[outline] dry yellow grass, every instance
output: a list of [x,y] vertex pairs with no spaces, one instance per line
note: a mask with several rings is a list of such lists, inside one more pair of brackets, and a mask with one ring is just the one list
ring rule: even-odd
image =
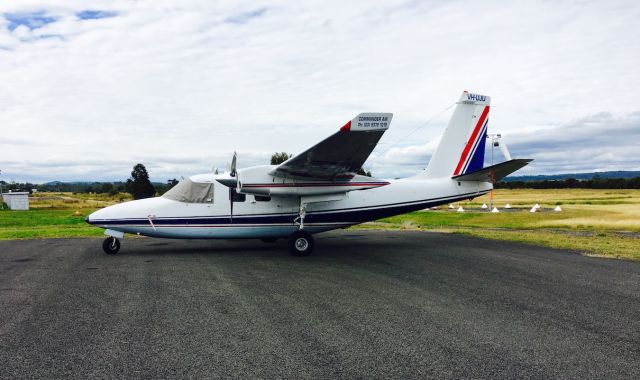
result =
[[[619,204],[625,202],[640,204],[640,190],[631,189],[623,190],[601,189],[515,189],[511,190],[507,189],[499,189],[494,191],[494,203],[501,205],[508,203],[517,205],[528,206],[535,203],[543,204],[549,206],[559,204],[596,204],[605,201],[615,204]],[[474,203],[488,203],[488,195],[474,199]]]
[[30,196],[30,209],[68,210],[95,209],[105,207],[117,203],[132,199],[130,195],[125,193],[120,193],[116,195],[100,194],[76,194],[65,192],[57,193],[36,193]]
[[[525,189],[499,189],[494,192],[494,205],[501,208],[508,203],[513,207],[529,208],[538,203],[544,208],[550,209],[559,204],[564,211],[550,218],[533,219],[527,227],[535,228],[546,227],[560,227],[580,229],[600,229],[611,230],[640,231],[640,190],[582,189],[547,189],[543,190]],[[477,206],[489,202],[488,194],[471,202],[461,203],[468,207]]]
[[[507,203],[516,209],[509,212],[492,213],[479,209],[483,203],[489,203],[487,195],[468,202],[459,202],[468,212],[458,213],[445,207],[435,211],[421,211],[384,219],[377,223],[364,225],[357,228],[401,228],[410,224],[418,229],[464,233],[491,239],[517,241],[550,247],[574,250],[595,256],[640,260],[640,190],[602,190],[580,189],[543,190],[525,189],[510,190],[500,189],[494,192],[494,205],[502,209]],[[527,211],[535,204],[540,204],[542,212],[531,213]],[[561,212],[551,211],[558,203],[563,208]]]

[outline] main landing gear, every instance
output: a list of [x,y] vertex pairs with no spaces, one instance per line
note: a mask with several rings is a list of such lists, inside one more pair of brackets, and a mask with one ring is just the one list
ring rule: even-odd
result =
[[297,256],[306,256],[310,255],[313,250],[314,246],[314,240],[311,234],[303,230],[297,230],[289,239],[289,250],[292,255]]
[[298,230],[290,236],[288,244],[290,253],[294,256],[306,256],[310,255],[314,247],[314,240],[311,234],[305,231],[304,230],[304,222],[306,215],[306,205],[308,204],[301,199],[299,213],[298,217],[293,222],[298,225]]
[[120,243],[118,239],[114,237],[107,237],[103,242],[102,247],[105,253],[110,254],[117,254],[120,248]]

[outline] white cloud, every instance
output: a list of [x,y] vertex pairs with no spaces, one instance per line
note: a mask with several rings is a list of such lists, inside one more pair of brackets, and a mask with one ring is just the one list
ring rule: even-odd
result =
[[[633,1],[587,2],[384,2],[381,6],[367,1],[345,2],[255,2],[251,4],[233,2],[97,1],[88,6],[85,1],[17,1],[0,3],[0,164],[4,179],[74,180],[125,179],[134,163],[144,162],[153,178],[163,179],[224,166],[236,149],[243,165],[266,162],[271,151],[299,152],[328,135],[357,113],[365,111],[394,111],[394,123],[367,165],[376,174],[388,177],[407,175],[425,165],[446,122],[447,114],[392,147],[393,143],[455,101],[465,88],[493,96],[491,128],[513,138],[512,153],[520,157],[520,150],[541,162],[556,154],[561,163],[531,167],[542,172],[568,171],[576,151],[596,147],[602,151],[580,165],[580,169],[638,168],[638,153],[627,152],[627,160],[619,160],[620,145],[609,147],[598,142],[601,129],[584,128],[575,151],[531,143],[537,150],[527,149],[522,131],[557,133],[560,127],[602,113],[610,115],[609,123],[620,123],[622,140],[631,126],[622,122],[639,109],[634,95],[639,85],[640,43],[632,32],[640,15],[640,5]],[[55,18],[54,22],[10,27],[9,16],[36,14]],[[109,12],[113,17],[83,20],[78,14],[84,10]]]
[[[555,125],[532,126],[503,134],[503,139],[512,155],[517,158],[533,158],[534,162],[516,174],[534,174],[569,173],[617,170],[640,170],[640,155],[638,151],[638,141],[640,141],[640,111],[631,114],[620,116],[614,116],[608,113],[600,113],[561,124]],[[381,155],[372,155],[373,172],[391,173],[388,177],[402,177],[411,175],[425,167],[438,142],[437,138],[424,145],[409,145],[398,148],[393,148]],[[491,146],[486,144],[485,164],[490,165]],[[495,163],[505,160],[499,149],[494,150]]]

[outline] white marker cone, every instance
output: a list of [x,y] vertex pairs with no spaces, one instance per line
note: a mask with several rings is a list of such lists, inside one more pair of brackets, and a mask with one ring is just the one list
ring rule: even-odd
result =
[[480,207],[483,209],[487,209],[489,207],[485,204],[484,204]]
[[454,208],[453,204],[449,204],[448,208],[449,206],[449,209],[454,209]]
[[530,211],[532,213],[534,213],[538,211],[538,210],[535,206],[531,208]]
[[508,203],[507,203],[504,208],[506,209],[510,209],[513,207]]
[[490,211],[493,213],[498,213],[499,211],[497,207],[495,207]]
[[462,206],[460,206],[457,210],[457,212],[464,212],[464,210]]
[[554,209],[555,212],[561,212],[562,210],[560,206],[558,204]]
[[533,207],[537,209],[540,209],[540,205],[536,203]]

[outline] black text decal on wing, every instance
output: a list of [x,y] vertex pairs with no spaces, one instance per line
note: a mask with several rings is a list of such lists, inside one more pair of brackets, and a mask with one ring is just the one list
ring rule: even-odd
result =
[[283,163],[270,173],[275,176],[282,177],[293,177],[327,179],[338,179],[353,176],[354,172],[361,168],[390,124],[392,117],[392,113],[362,113],[346,124],[337,132],[314,146]]

